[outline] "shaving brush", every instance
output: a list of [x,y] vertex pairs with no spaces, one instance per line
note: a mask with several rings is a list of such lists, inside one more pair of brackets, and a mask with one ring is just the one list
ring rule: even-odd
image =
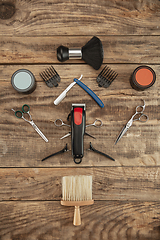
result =
[[98,37],[95,36],[87,42],[82,48],[70,48],[70,49],[62,45],[57,48],[57,59],[61,62],[63,62],[69,59],[83,59],[84,61],[95,69],[97,70],[101,67],[103,60],[103,48],[102,43]]
[[75,176],[66,176],[62,178],[62,196],[61,205],[66,206],[71,206],[75,207],[74,210],[74,212],[73,225],[77,226],[81,225],[80,206],[83,206],[90,205],[94,204],[94,200],[92,198],[92,176],[81,175],[77,175]]

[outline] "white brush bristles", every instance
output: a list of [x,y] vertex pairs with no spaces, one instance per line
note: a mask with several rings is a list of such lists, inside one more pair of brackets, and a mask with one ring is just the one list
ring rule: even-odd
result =
[[76,175],[78,176],[66,176],[62,178],[62,200],[65,201],[85,201],[92,200],[92,176],[80,175]]

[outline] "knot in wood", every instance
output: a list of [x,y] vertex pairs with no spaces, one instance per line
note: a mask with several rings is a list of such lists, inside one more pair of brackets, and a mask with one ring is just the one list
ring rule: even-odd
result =
[[0,2],[0,19],[7,19],[11,18],[14,14],[16,10],[15,7],[16,6],[12,3],[8,2]]

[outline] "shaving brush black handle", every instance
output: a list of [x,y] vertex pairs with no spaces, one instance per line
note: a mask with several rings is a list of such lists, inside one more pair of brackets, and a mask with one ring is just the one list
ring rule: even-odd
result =
[[57,49],[57,59],[61,62],[63,62],[69,59],[69,49],[66,47],[61,45],[61,47],[60,45]]
[[95,69],[97,70],[101,67],[103,60],[103,48],[102,43],[98,37],[95,36],[87,42],[82,48],[70,48],[70,49],[62,45],[57,48],[57,59],[61,62],[63,62],[69,59],[83,59],[84,61]]

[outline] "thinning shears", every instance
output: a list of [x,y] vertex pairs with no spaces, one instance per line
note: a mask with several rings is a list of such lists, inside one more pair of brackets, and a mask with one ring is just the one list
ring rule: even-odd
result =
[[[29,105],[25,104],[22,106],[22,111],[19,110],[15,111],[14,109],[10,109],[15,112],[15,116],[18,118],[21,118],[25,121],[31,124],[31,125],[35,130],[43,139],[44,141],[48,142],[48,140],[36,125],[33,121],[31,115],[29,111],[30,111],[30,109]],[[23,115],[26,114],[28,115],[30,120],[26,119]]]
[[123,128],[118,137],[115,143],[116,145],[117,143],[123,136],[128,130],[132,125],[134,121],[139,121],[144,123],[144,122],[148,121],[149,118],[148,117],[145,113],[144,115],[143,113],[145,109],[145,99],[144,101],[143,99],[144,105],[140,105],[136,107],[136,111],[135,113],[128,122]]

